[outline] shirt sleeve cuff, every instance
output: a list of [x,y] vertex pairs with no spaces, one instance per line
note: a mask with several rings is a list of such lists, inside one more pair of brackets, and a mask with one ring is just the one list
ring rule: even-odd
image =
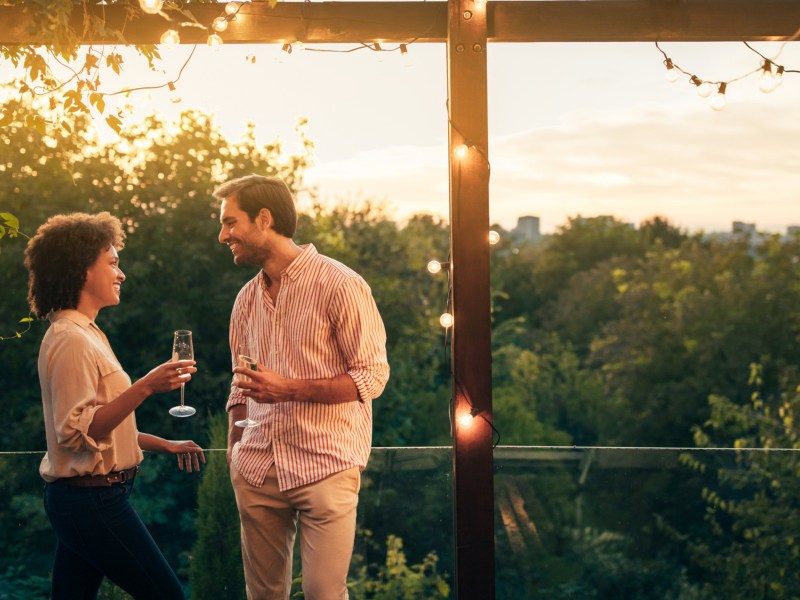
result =
[[101,452],[111,448],[111,442],[110,438],[105,440],[96,440],[89,435],[88,430],[92,423],[96,412],[102,406],[96,405],[87,408],[80,413],[75,421],[71,424],[78,435],[77,441],[82,448],[96,452]]
[[380,396],[385,385],[385,379],[382,379],[368,371],[361,369],[352,369],[347,372],[354,382],[359,396],[359,401],[364,402],[369,401]]
[[247,405],[247,398],[241,394],[241,391],[236,387],[232,385],[230,395],[225,407],[226,411],[230,411],[232,407],[239,405]]

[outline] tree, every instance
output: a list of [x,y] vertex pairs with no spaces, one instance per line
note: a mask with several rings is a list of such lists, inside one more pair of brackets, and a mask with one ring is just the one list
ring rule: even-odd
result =
[[[691,561],[693,581],[708,597],[739,599],[759,598],[780,600],[800,597],[800,574],[795,566],[800,563],[800,483],[797,476],[800,469],[800,431],[796,428],[800,414],[800,390],[796,380],[784,382],[783,392],[776,396],[762,396],[762,366],[755,364],[751,368],[750,382],[753,389],[751,401],[745,405],[739,405],[722,396],[709,396],[710,416],[704,426],[695,428],[695,441],[699,448],[725,447],[742,449],[736,452],[685,454],[684,462],[703,475],[707,484],[702,491],[706,507],[707,531],[705,537],[676,535],[686,543]],[[754,448],[774,451],[748,450]]]
[[[209,453],[202,482],[198,489],[197,537],[190,561],[190,581],[193,600],[217,600],[243,598],[245,593],[240,541],[240,524],[233,490],[230,484],[229,469],[224,451]],[[209,418],[211,448],[227,448],[227,414],[219,412]]]

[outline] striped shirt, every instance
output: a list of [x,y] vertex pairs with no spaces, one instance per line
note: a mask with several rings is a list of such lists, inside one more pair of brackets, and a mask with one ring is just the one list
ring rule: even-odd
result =
[[248,404],[248,416],[259,424],[244,429],[242,438],[232,451],[232,466],[252,485],[261,486],[269,468],[275,463],[280,490],[285,490],[308,484],[355,466],[364,469],[370,453],[372,437],[372,400],[381,394],[389,377],[385,329],[368,285],[357,273],[339,262],[318,253],[309,243],[281,274],[279,293],[274,304],[267,290],[266,275],[262,270],[240,290],[233,307],[229,334],[233,366],[237,361],[237,348],[244,343],[254,359],[267,368],[291,379],[326,379],[347,373],[353,380],[358,391],[359,401],[331,404],[320,402],[284,402],[273,404],[248,402],[233,380],[226,410],[237,404]]

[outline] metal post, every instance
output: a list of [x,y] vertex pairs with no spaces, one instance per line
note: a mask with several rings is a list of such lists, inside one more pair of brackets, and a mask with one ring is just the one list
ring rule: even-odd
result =
[[494,598],[493,462],[492,457],[491,348],[489,254],[489,184],[486,45],[487,39],[486,4],[473,0],[448,0],[448,91],[450,178],[451,277],[454,322],[452,336],[454,534],[455,538],[455,595],[460,600],[490,600]]

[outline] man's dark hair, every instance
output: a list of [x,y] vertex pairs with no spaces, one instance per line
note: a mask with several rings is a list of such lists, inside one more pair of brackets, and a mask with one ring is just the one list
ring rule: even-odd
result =
[[28,300],[31,311],[39,318],[45,318],[53,311],[77,308],[81,291],[85,285],[88,270],[94,263],[102,252],[111,247],[121,250],[124,246],[125,234],[119,220],[106,211],[96,214],[75,213],[50,217],[29,241],[25,251],[25,265],[29,272]]
[[213,196],[220,200],[235,195],[239,206],[253,222],[262,208],[268,209],[272,216],[275,232],[289,238],[293,238],[297,225],[297,215],[293,196],[287,184],[281,179],[277,177],[269,177],[252,174],[223,183],[213,191]]

